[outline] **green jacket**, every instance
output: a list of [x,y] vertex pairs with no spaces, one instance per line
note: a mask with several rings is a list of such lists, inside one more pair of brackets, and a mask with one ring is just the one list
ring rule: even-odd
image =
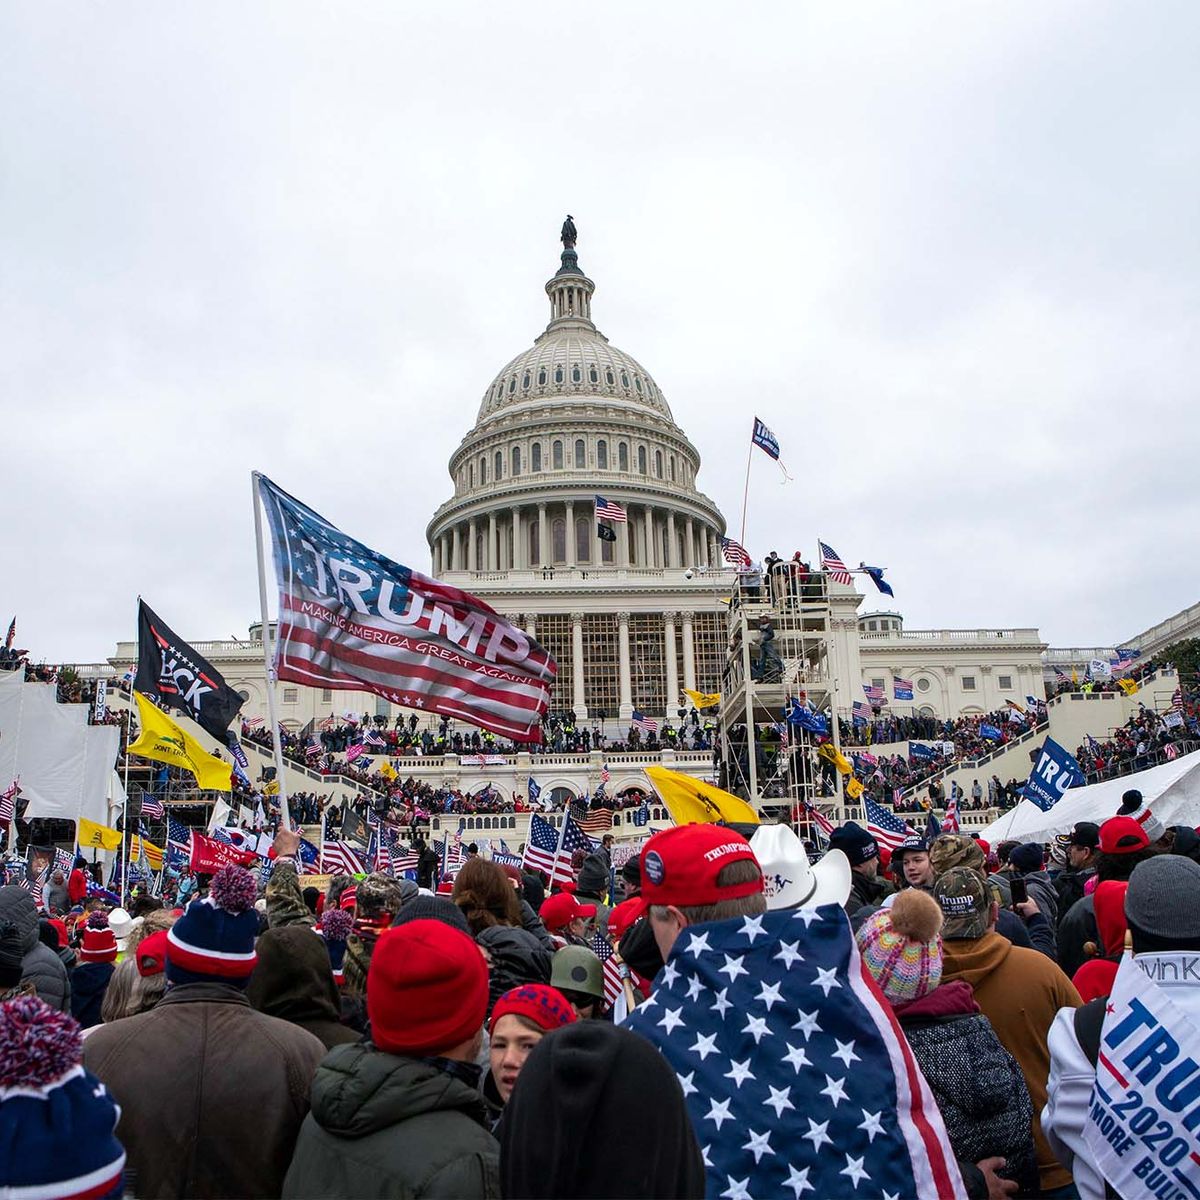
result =
[[312,1083],[311,1110],[302,1127],[282,1192],[284,1200],[318,1200],[322,1198],[462,1198],[466,1200],[500,1198],[499,1145],[484,1124],[488,1115],[480,1093],[465,1082],[427,1063],[389,1054],[362,1043],[335,1047],[323,1060]]

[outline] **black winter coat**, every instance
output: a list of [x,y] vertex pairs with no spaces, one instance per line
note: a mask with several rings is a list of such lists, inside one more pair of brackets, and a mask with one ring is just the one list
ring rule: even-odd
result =
[[70,1000],[71,1014],[85,1029],[102,1023],[101,1009],[108,985],[115,970],[115,964],[110,962],[84,962],[71,973],[71,993]]
[[492,964],[489,979],[488,1016],[498,998],[507,991],[526,983],[549,983],[553,956],[551,951],[545,948],[534,934],[525,929],[499,925],[483,930],[477,937],[476,941],[488,951]]
[[1031,1130],[1032,1104],[1020,1066],[999,1040],[988,1020],[978,1009],[969,985],[958,980],[943,984],[925,998],[898,1009],[897,1016],[937,1103],[971,1198],[987,1196],[986,1184],[974,1164],[988,1157],[1001,1156],[1008,1160],[1002,1176],[1019,1182],[1018,1195],[1038,1195],[1039,1177]]

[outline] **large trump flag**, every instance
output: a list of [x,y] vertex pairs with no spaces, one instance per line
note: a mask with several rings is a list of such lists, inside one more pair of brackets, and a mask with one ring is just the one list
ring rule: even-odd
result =
[[557,667],[553,658],[540,644],[474,596],[413,571],[347,536],[315,512],[259,474],[259,492],[270,523],[280,596],[275,668],[278,679],[313,686],[371,691],[398,705],[427,710],[469,722],[518,741],[539,741],[541,716],[547,711]]

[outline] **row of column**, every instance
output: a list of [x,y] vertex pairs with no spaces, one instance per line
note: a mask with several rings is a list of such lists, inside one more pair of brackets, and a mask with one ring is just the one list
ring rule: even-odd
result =
[[[664,616],[664,658],[666,673],[666,693],[668,713],[681,705],[681,697],[677,659],[677,630],[682,637],[684,689],[696,690],[693,612],[665,612]],[[618,640],[619,720],[630,720],[633,711],[629,624],[630,612],[618,612]],[[580,721],[587,718],[583,629],[586,613],[576,612],[571,614],[572,626],[572,707]],[[524,619],[525,632],[533,639],[537,636],[536,618],[528,614]]]
[[[590,567],[602,564],[604,544],[598,536],[593,503],[568,501],[562,504],[538,503],[535,512],[515,505],[509,512],[491,512],[484,521],[474,517],[457,523],[434,539],[432,568],[436,576],[448,571],[487,571],[537,569],[546,566],[576,567],[578,560],[575,528],[576,508],[589,522]],[[636,557],[636,566],[670,569],[699,568],[721,565],[718,535],[714,529],[688,515],[677,521],[675,511],[648,505],[626,505],[627,521],[612,524],[617,536],[614,559],[617,566],[628,568]],[[555,519],[565,521],[565,553],[561,559],[554,559],[550,532]],[[537,521],[539,561],[529,563],[529,530],[526,519]],[[666,533],[666,556],[663,552],[663,529]],[[480,553],[479,534],[486,529]],[[682,549],[677,534],[683,534]]]

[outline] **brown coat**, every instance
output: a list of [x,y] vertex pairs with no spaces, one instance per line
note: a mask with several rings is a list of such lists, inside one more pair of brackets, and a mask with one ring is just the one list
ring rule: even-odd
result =
[[992,930],[980,938],[944,941],[944,981],[962,979],[973,987],[976,1002],[987,1017],[1001,1043],[1018,1062],[1026,1081],[1033,1105],[1033,1132],[1042,1189],[1051,1190],[1071,1183],[1071,1175],[1056,1159],[1041,1130],[1040,1115],[1046,1102],[1050,1060],[1048,1045],[1049,1028],[1060,1008],[1080,1006],[1081,998],[1072,983],[1056,964],[1040,952],[1016,946]]
[[311,1080],[326,1050],[316,1037],[293,1024],[253,1011],[242,990],[216,982],[181,985],[171,989],[154,1010],[98,1027],[84,1042],[84,1065],[105,1083],[122,1109],[116,1135],[128,1151],[129,1193],[143,1200],[170,1198],[279,1197],[301,1125],[308,1110]]

